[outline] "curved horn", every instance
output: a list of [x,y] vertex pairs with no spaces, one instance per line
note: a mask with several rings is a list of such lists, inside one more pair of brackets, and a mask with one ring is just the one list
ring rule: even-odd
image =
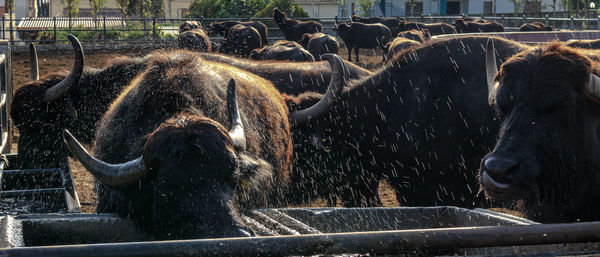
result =
[[84,57],[82,47],[78,39],[70,34],[67,36],[74,49],[75,60],[74,65],[71,72],[68,77],[63,80],[57,84],[46,90],[44,98],[44,102],[52,102],[63,97],[67,92],[68,88],[72,85],[78,84],[80,78],[83,72],[84,66]]
[[122,188],[136,181],[144,176],[147,172],[146,166],[142,157],[136,159],[122,164],[108,164],[90,155],[88,151],[81,145],[69,131],[65,129],[62,134],[65,142],[73,154],[88,171],[104,184],[113,188]]
[[245,136],[244,129],[238,107],[236,85],[234,79],[231,79],[228,84],[227,93],[227,104],[228,110],[231,120],[231,128],[229,132],[230,137],[236,150],[240,151],[244,151],[246,148],[246,140]]
[[29,48],[29,57],[30,71],[29,69],[30,75],[30,81],[35,81],[39,79],[39,73],[38,58],[36,48],[34,43],[30,43]]
[[588,100],[598,103],[600,103],[600,77],[592,73],[590,73],[589,80],[585,86],[584,93],[584,94]]
[[488,39],[486,49],[486,71],[488,90],[488,103],[491,105],[495,105],[496,91],[498,83],[494,83],[494,79],[497,73],[498,73],[498,69],[496,63],[495,50],[494,45],[492,39]]
[[332,70],[330,83],[326,92],[322,99],[314,105],[306,109],[297,111],[290,114],[290,121],[293,126],[305,123],[309,120],[320,116],[328,112],[332,103],[336,101],[338,96],[340,95],[345,83],[345,75],[344,71],[345,69],[343,61],[338,55],[330,54],[324,54],[320,58],[327,60],[331,66]]

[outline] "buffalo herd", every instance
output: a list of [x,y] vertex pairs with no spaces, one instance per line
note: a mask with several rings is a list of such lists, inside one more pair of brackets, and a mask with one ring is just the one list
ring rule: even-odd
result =
[[[335,29],[350,54],[347,62],[337,55],[341,44],[335,37],[323,33],[323,26],[317,22],[293,20],[276,8],[272,16],[287,40],[269,44],[266,26],[259,22],[223,22],[211,24],[205,31],[200,23],[190,21],[180,25],[179,49],[157,50],[143,57],[116,57],[101,68],[86,67],[83,48],[76,37],[68,35],[74,52],[73,69],[38,75],[36,47],[30,45],[30,81],[16,89],[9,114],[19,131],[18,162],[10,164],[14,168],[31,169],[68,166],[68,156],[73,156],[96,178],[97,212],[116,213],[133,221],[156,239],[180,239],[254,236],[254,232],[244,224],[243,213],[254,208],[287,207],[323,200],[330,206],[364,207],[383,205],[379,190],[380,181],[386,179],[401,206],[457,206],[467,208],[509,207],[519,209],[526,217],[541,222],[567,222],[600,219],[600,178],[594,171],[600,167],[600,117],[600,64],[596,52],[561,42],[532,46],[485,35],[431,38],[434,34],[503,31],[502,25],[482,19],[458,19],[455,24],[423,24],[399,18],[362,18],[354,15],[349,22],[336,22]],[[387,56],[383,67],[373,72],[351,63],[351,49],[366,48],[382,48]],[[221,42],[212,42],[208,35],[223,35]]]

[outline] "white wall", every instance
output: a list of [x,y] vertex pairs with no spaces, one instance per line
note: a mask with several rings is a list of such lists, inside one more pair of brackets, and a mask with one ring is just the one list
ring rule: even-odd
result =
[[298,1],[295,2],[300,6],[308,13],[309,17],[316,18],[321,18],[325,17],[330,18],[335,16],[338,15],[338,7],[337,3],[333,2],[334,3],[305,3]]

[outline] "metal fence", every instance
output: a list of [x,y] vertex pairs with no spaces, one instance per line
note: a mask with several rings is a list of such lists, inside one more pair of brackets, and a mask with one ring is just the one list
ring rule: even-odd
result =
[[[122,18],[101,18],[84,26],[72,26],[69,20],[69,26],[64,26],[64,18],[53,17],[46,20],[43,26],[30,27],[18,26],[18,22],[22,23],[23,20],[16,20],[5,18],[0,19],[0,39],[16,40],[27,43],[34,41],[39,44],[57,44],[67,43],[66,34],[70,33],[78,35],[79,39],[85,43],[104,44],[115,43],[120,44],[124,43],[143,44],[162,42],[172,42],[177,37],[179,24],[186,20],[194,20],[202,23],[205,30],[213,23],[228,20],[251,21],[259,21],[265,23],[269,30],[269,40],[284,39],[283,34],[271,18],[252,18],[248,17],[214,18],[173,19],[167,18],[136,18],[122,19],[121,23],[113,20]],[[477,16],[490,20],[499,22],[504,26],[506,31],[517,31],[519,26],[524,23],[539,21],[563,30],[600,30],[600,16],[596,18],[555,18],[547,16],[541,18],[524,16],[518,17],[502,16]],[[464,15],[458,16],[440,16],[422,15],[418,16],[404,17],[408,20],[429,23],[440,22],[453,23],[457,18],[468,17]],[[325,33],[335,35],[334,27],[336,17],[328,17],[319,19],[303,18],[298,20],[316,20],[323,24]],[[349,17],[339,17],[339,22],[349,21]],[[210,36],[214,39],[221,38],[218,36]]]

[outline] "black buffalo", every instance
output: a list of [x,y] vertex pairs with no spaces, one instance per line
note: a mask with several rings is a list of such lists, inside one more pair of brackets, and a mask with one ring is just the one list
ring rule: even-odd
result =
[[227,34],[230,28],[236,25],[240,25],[249,26],[255,28],[259,32],[263,46],[268,44],[268,29],[266,25],[261,22],[255,21],[241,22],[243,21],[224,21],[222,22],[215,23],[210,26],[209,34],[216,34],[221,35],[227,37]]
[[522,200],[523,210],[528,218],[542,222],[566,222],[600,220],[600,193],[598,189],[600,178],[596,175],[600,165],[600,142],[598,137],[600,124],[600,73],[597,62],[588,58],[583,51],[565,47],[556,42],[524,51],[504,62],[498,72],[493,54],[493,44],[489,44],[487,67],[489,94],[489,104],[496,109],[502,122],[501,129],[495,148],[482,159],[479,180],[489,197],[502,201]]
[[497,22],[489,21],[484,22],[480,21],[475,21],[471,22],[464,19],[458,18],[453,25],[457,32],[462,33],[469,33],[492,32],[504,32],[504,28],[503,25]]
[[400,31],[416,30],[420,30],[427,29],[430,36],[445,34],[456,34],[457,32],[455,28],[451,25],[446,23],[427,23],[415,22],[401,21],[399,24]]
[[424,30],[414,30],[404,31],[397,34],[397,37],[400,37],[415,41],[422,43],[430,39],[429,34],[427,29],[422,29]]
[[[96,125],[112,101],[130,81],[146,67],[146,57],[139,58],[119,57],[112,60],[102,69],[89,68],[84,70],[84,58],[81,46],[76,38],[70,35],[69,39],[74,47],[75,59],[73,68],[70,73],[63,71],[54,72],[38,77],[37,72],[32,72],[31,81],[17,88],[11,106],[11,117],[15,125],[19,129],[18,154],[19,163],[11,163],[11,168],[20,169],[47,168],[62,167],[68,165],[67,158],[68,150],[61,141],[61,130],[65,128],[69,129],[86,143],[90,143],[93,138]],[[38,56],[32,51],[31,59],[36,60]],[[37,64],[31,67],[31,71],[37,71]]]
[[[352,62],[351,56],[352,50],[355,49],[356,62],[359,62],[359,49],[361,48],[374,49],[378,47],[385,51],[385,45],[393,39],[390,29],[382,24],[365,24],[358,22],[349,22],[347,23],[336,24],[336,29],[344,42],[348,53],[348,60]],[[385,54],[383,58],[385,61]]]
[[[258,61],[236,58],[224,55],[218,54],[201,53],[198,55],[207,60],[224,63],[258,75],[272,82],[278,90],[284,93],[292,95],[297,95],[306,91],[324,93],[329,83],[331,76],[331,67],[324,61],[304,63],[299,63],[276,61]],[[371,72],[349,62],[344,61],[347,76],[351,79],[356,79],[369,76]]]
[[577,48],[592,49],[600,49],[600,41],[599,39],[585,40],[581,40],[571,39],[566,42],[565,45],[569,47]]
[[178,35],[177,41],[179,48],[193,51],[206,52],[212,52],[212,47],[213,45],[210,39],[202,29],[197,29],[193,30],[186,31]]
[[549,26],[544,23],[540,22],[534,22],[532,23],[527,23],[523,24],[519,27],[519,31],[553,31],[556,29],[552,26]]
[[315,21],[301,21],[287,18],[285,13],[280,11],[278,8],[274,8],[273,13],[273,17],[278,26],[283,33],[286,39],[292,41],[299,41],[304,33],[317,33],[323,31],[323,25]]
[[398,25],[400,21],[405,21],[407,20],[401,17],[372,17],[364,18],[356,15],[352,15],[351,20],[351,21],[355,22],[359,22],[367,24],[381,23],[382,24],[389,28],[393,35],[394,35],[400,32]]
[[248,26],[238,24],[230,28],[227,34],[221,43],[219,51],[223,53],[232,54],[238,56],[244,57],[248,57],[253,49],[257,49],[262,48],[263,44],[259,32],[255,28]]
[[266,46],[260,49],[253,49],[249,57],[250,59],[259,60],[287,60],[295,62],[311,62],[316,60],[311,53],[310,53],[297,43],[292,41],[280,40],[269,46]]
[[387,44],[386,44],[384,53],[387,57],[388,58],[392,58],[395,54],[399,53],[408,48],[420,46],[421,44],[420,42],[408,39],[401,37],[397,37],[392,41]]
[[[495,120],[494,110],[487,105],[487,95],[486,78],[482,71],[485,66],[485,45],[488,37],[465,37],[437,40],[417,48],[405,55],[396,55],[389,66],[385,67],[372,76],[350,81],[327,115],[320,119],[311,120],[295,133],[295,153],[300,161],[294,166],[303,170],[303,178],[293,178],[292,181],[302,181],[310,189],[298,190],[304,192],[329,193],[330,204],[339,196],[345,206],[366,206],[381,205],[377,191],[379,180],[385,177],[394,188],[400,205],[413,206],[449,205],[467,207],[482,206],[486,204],[483,194],[477,195],[479,186],[476,176],[481,158],[493,146],[500,123]],[[500,56],[504,60],[528,47],[511,41],[494,38]],[[303,142],[322,142],[324,151],[319,155],[315,155],[311,143],[305,151]],[[314,95],[304,94],[305,99],[314,101]],[[304,102],[298,102],[294,105],[302,108]]]
[[339,52],[339,43],[335,37],[322,33],[317,33],[311,34],[306,32],[298,43],[307,50],[314,56],[316,60],[321,60],[320,56],[327,53],[338,54]]
[[199,29],[202,29],[202,24],[197,22],[198,21],[188,21],[190,20],[182,22],[179,27],[179,32],[180,34],[187,31]]
[[[66,141],[75,156],[96,177],[98,189],[97,212],[115,212],[132,219],[149,233],[160,239],[176,239],[247,236],[252,234],[244,226],[240,216],[242,211],[250,208],[281,206],[285,200],[280,197],[290,180],[293,152],[290,127],[302,125],[309,117],[318,117],[327,111],[332,98],[341,90],[342,81],[333,79],[324,99],[308,109],[294,112],[289,112],[284,98],[266,79],[221,63],[208,61],[189,51],[175,52],[156,52],[151,55],[148,67],[113,103],[98,126],[93,158],[68,132],[63,133]],[[339,57],[329,56],[334,74],[343,73],[343,63]]]

